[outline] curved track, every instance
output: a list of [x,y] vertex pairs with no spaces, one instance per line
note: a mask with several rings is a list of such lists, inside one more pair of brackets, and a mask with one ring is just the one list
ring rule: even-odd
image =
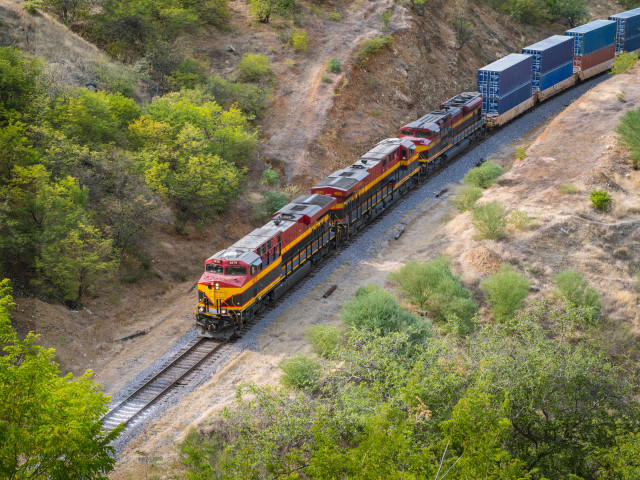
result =
[[182,351],[177,354],[159,371],[141,385],[132,393],[106,414],[102,420],[105,429],[112,430],[122,423],[128,425],[136,420],[149,408],[175,388],[188,382],[188,377],[196,372],[206,361],[215,358],[214,354],[220,351],[228,342],[224,341],[218,342],[203,338],[197,338],[189,343]]

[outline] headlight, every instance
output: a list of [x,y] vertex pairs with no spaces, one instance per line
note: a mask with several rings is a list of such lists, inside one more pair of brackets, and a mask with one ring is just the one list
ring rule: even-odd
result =
[[227,310],[228,309],[224,308],[222,310],[221,308],[221,313],[223,314],[227,314]]
[[215,282],[214,285],[215,290],[219,290],[220,286],[218,282]]
[[201,313],[205,311],[203,310],[205,310],[203,306],[200,306],[198,309],[198,311]]

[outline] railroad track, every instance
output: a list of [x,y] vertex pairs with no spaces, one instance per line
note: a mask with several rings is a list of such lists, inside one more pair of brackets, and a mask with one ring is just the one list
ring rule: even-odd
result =
[[107,413],[102,419],[104,428],[109,431],[121,424],[129,425],[140,417],[143,413],[177,387],[184,385],[189,382],[189,377],[200,370],[208,360],[214,359],[224,346],[229,344],[229,341],[216,341],[205,338],[199,338],[192,341],[172,358],[164,367],[150,378],[137,387],[135,391]]

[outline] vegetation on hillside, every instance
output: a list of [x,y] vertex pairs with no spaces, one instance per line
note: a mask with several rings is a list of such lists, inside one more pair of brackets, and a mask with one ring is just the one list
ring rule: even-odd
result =
[[[142,270],[147,230],[160,210],[166,205],[170,206],[175,223],[179,227],[190,221],[202,224],[210,223],[239,193],[247,167],[251,162],[258,141],[249,114],[230,104],[236,91],[230,83],[214,78],[205,85],[168,94],[142,106],[119,93],[95,92],[78,88],[58,88],[47,83],[41,61],[29,58],[16,49],[2,48],[0,55],[0,267],[7,276],[39,287],[52,298],[74,304],[112,274],[122,261],[137,263]],[[225,98],[223,107],[215,100],[218,92]]]
[[9,283],[7,279],[0,281],[0,425],[0,476],[5,479],[30,478],[80,479],[84,478],[107,479],[106,474],[115,466],[114,449],[108,444],[119,435],[120,427],[107,434],[102,428],[101,418],[108,410],[109,398],[104,396],[92,382],[90,371],[75,380],[72,375],[62,376],[54,359],[54,351],[34,345],[38,336],[31,333],[23,340],[19,340],[10,323],[10,311],[13,306]]

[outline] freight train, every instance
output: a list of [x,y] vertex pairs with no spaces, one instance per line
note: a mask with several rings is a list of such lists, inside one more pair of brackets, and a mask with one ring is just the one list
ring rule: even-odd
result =
[[610,69],[616,54],[640,48],[640,8],[568,30],[564,36],[556,35],[524,48],[521,54],[511,54],[478,70],[478,91],[462,93],[443,103],[439,108],[402,127],[399,138],[389,138],[378,143],[350,166],[335,172],[312,188],[310,194],[301,196],[277,211],[269,222],[206,260],[203,273],[198,283],[198,302],[194,313],[198,335],[216,338],[228,338],[259,312],[276,300],[310,271],[314,265],[345,242],[398,199],[488,131],[505,123],[542,101],[580,81]]

